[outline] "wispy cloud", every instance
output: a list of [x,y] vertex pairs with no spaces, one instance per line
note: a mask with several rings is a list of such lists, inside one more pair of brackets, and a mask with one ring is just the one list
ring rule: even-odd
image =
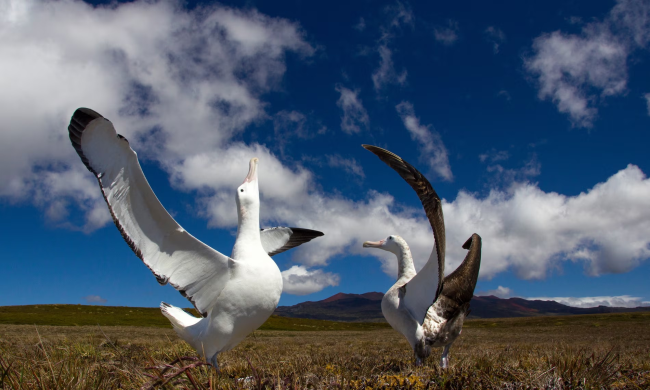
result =
[[380,61],[379,66],[372,75],[372,78],[375,90],[378,92],[387,84],[392,84],[405,85],[407,77],[407,72],[405,69],[398,73],[394,70],[394,64],[392,58],[392,51],[387,44],[380,44],[377,50],[380,57]]
[[292,140],[299,139],[306,139],[327,133],[327,128],[319,122],[309,118],[304,114],[295,110],[293,111],[282,110],[276,113],[273,117],[273,130],[274,128],[273,145],[284,155],[285,148]]
[[493,50],[494,54],[499,53],[500,46],[506,41],[506,37],[504,32],[498,28],[493,26],[488,26],[484,32],[486,40],[493,45]]
[[309,271],[305,266],[294,265],[290,268],[282,272],[283,282],[283,292],[295,295],[307,295],[321,290],[326,287],[338,285],[340,280],[339,275],[333,273],[325,272],[319,269]]
[[500,161],[506,161],[510,156],[508,151],[504,150],[499,151],[493,148],[489,151],[479,155],[479,160],[482,162],[488,162],[492,163]]
[[525,298],[529,300],[533,300],[554,301],[569,306],[583,308],[589,308],[601,306],[614,307],[619,307],[632,308],[644,306],[650,306],[650,302],[644,300],[640,297],[635,297],[627,295],[620,296],[607,296],[585,297],[537,297]]
[[365,176],[363,169],[359,164],[354,158],[345,158],[339,155],[327,155],[327,164],[331,167],[338,168],[342,169],[349,174],[357,177],[363,179]]
[[412,9],[409,3],[405,1],[397,1],[394,5],[385,7],[385,11],[388,16],[390,20],[389,27],[400,28],[405,25],[413,25],[415,17]]
[[90,304],[103,304],[107,302],[107,300],[97,295],[89,295],[82,298],[84,301]]
[[420,151],[420,160],[425,162],[438,176],[447,181],[453,181],[453,175],[449,163],[447,150],[438,132],[433,129],[429,126],[422,125],[416,115],[412,104],[405,101],[397,105],[396,109],[410,134],[412,139],[418,143],[418,147]]
[[359,133],[362,129],[366,129],[369,124],[369,117],[358,95],[360,91],[346,88],[339,84],[334,88],[341,94],[337,102],[337,106],[343,111],[343,115],[341,118],[341,129],[348,134]]
[[646,93],[644,96],[645,100],[646,99],[648,114],[650,117],[650,93]]
[[511,101],[511,96],[509,92],[505,90],[501,90],[495,95],[498,97],[502,97],[506,99],[507,101]]
[[478,157],[486,157],[486,160],[481,159],[482,162],[490,162],[486,169],[492,175],[490,184],[492,188],[506,187],[526,182],[541,174],[541,164],[534,152],[527,161],[526,159],[521,166],[517,168],[507,168],[495,162],[508,160],[509,156],[504,150],[488,157],[484,155]]
[[366,23],[364,18],[362,17],[360,17],[359,21],[355,24],[353,28],[356,30],[361,32],[365,30],[366,28]]
[[453,45],[458,39],[458,32],[459,30],[457,21],[449,20],[446,26],[440,26],[434,27],[434,38],[439,42],[447,46]]
[[374,86],[376,92],[380,92],[387,84],[395,84],[402,85],[406,84],[407,74],[406,68],[399,72],[395,70],[393,59],[393,51],[390,47],[396,31],[400,30],[402,26],[406,25],[413,26],[414,16],[413,12],[408,3],[399,1],[393,6],[386,7],[385,11],[389,18],[389,22],[381,28],[381,35],[377,45],[377,51],[380,59],[378,68],[372,74],[372,78]]
[[642,0],[620,0],[603,21],[594,22],[584,26],[580,35],[568,34],[558,31],[542,35],[533,41],[533,55],[525,58],[524,64],[526,69],[535,80],[539,88],[538,97],[543,100],[550,99],[556,104],[559,111],[568,114],[573,125],[577,127],[591,127],[597,115],[596,103],[607,97],[624,94],[627,89],[627,59],[631,52],[638,48],[645,48],[650,40],[650,3]]

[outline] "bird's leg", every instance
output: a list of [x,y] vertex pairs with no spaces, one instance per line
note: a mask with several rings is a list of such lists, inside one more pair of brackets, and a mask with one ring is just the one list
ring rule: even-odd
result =
[[417,366],[421,366],[426,358],[430,353],[430,349],[426,344],[426,340],[422,337],[415,345],[414,350],[415,358],[415,365]]
[[448,367],[448,355],[451,344],[449,344],[444,347],[444,348],[441,359],[441,368],[443,369],[447,369]]
[[216,371],[219,372],[220,370],[218,365],[218,361],[217,359],[218,353],[216,353],[210,358],[209,362]]

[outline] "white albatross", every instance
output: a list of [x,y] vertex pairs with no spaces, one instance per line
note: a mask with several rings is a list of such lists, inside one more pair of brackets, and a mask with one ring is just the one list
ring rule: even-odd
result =
[[258,158],[251,159],[248,175],[236,191],[238,219],[237,237],[230,257],[211,248],[188,233],[172,218],[159,201],[146,180],[136,154],[123,136],[117,134],[111,122],[89,108],[78,108],[73,115],[68,129],[71,142],[85,165],[96,177],[115,224],[129,246],[153,273],[160,284],[170,284],[192,302],[203,318],[194,317],[181,309],[162,302],[160,307],[163,314],[169,319],[178,335],[205,357],[214,368],[218,368],[217,355],[232,348],[265,322],[277,307],[283,288],[283,281],[279,268],[270,257],[324,234],[314,230],[282,227],[260,230],[259,215],[260,206],[257,171]]
[[434,234],[435,246],[427,262],[420,272],[416,273],[410,249],[405,240],[396,235],[392,235],[383,240],[375,242],[367,241],[362,246],[382,249],[394,253],[398,260],[398,279],[383,297],[381,306],[383,315],[391,326],[405,336],[414,351],[417,366],[429,356],[431,347],[444,347],[441,359],[441,368],[448,368],[448,350],[461,332],[464,320],[469,313],[469,303],[473,295],[479,272],[481,257],[481,237],[474,233],[462,247],[469,250],[462,264],[450,275],[444,278],[445,254],[446,245],[444,220],[440,198],[425,177],[416,169],[398,156],[384,149],[369,145],[363,145],[398,173],[416,192],[425,210]]

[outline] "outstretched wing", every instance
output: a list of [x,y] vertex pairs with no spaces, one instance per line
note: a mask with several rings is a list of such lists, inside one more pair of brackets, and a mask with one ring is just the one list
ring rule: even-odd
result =
[[265,251],[271,256],[281,253],[290,249],[296,247],[313,239],[325,235],[322,232],[308,229],[291,227],[274,227],[272,228],[262,229],[260,233],[262,245]]
[[475,233],[464,243],[463,248],[469,250],[464,260],[458,268],[444,279],[443,288],[441,294],[450,299],[460,306],[468,302],[472,299],[479,273],[481,258],[482,238]]
[[444,220],[441,202],[440,198],[426,178],[414,167],[400,157],[389,151],[382,148],[370,145],[361,145],[366,149],[377,155],[380,159],[396,171],[415,191],[423,206],[433,231],[435,245],[429,258],[422,270],[406,284],[405,289],[404,301],[416,320],[421,324],[424,320],[427,310],[436,300],[442,288],[443,283],[446,245]]
[[127,140],[116,132],[111,122],[93,110],[86,108],[78,108],[73,115],[68,129],[71,142],[87,168],[96,176],[114,222],[124,239],[134,252],[154,274],[160,284],[169,283],[193,303],[199,312],[205,317],[215,303],[230,277],[230,270],[235,261],[203,243],[188,233],[172,218],[159,201],[149,185],[140,166],[136,153],[131,149]]

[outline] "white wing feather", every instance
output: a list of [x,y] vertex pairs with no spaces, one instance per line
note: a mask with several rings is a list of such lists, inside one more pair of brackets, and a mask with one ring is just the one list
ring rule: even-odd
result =
[[439,275],[438,266],[438,256],[434,247],[429,259],[425,265],[405,286],[406,291],[402,300],[414,318],[422,325],[429,307],[434,303],[438,286]]
[[129,245],[157,277],[161,284],[169,283],[187,297],[204,316],[210,311],[230,278],[230,269],[234,264],[233,260],[208,246],[189,234],[172,218],[159,201],[147,181],[138,161],[137,154],[131,149],[127,140],[117,134],[111,122],[104,118],[98,118],[91,121],[82,131],[80,156],[87,159],[89,168],[96,173],[103,193],[116,225]]
[[281,248],[288,242],[291,237],[292,233],[291,229],[287,227],[273,227],[275,228],[265,229],[261,230],[260,235],[262,245],[266,253],[272,253],[276,250]]

